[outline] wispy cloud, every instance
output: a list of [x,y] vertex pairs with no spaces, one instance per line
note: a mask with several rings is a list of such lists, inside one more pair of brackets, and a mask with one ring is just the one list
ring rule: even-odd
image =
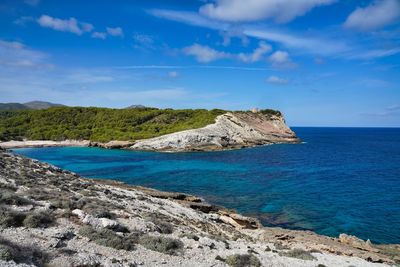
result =
[[344,24],[346,28],[352,29],[360,31],[370,31],[379,29],[385,26],[393,23],[400,19],[400,1],[396,0],[376,0],[371,4],[363,8],[359,7],[353,12],[349,16]]
[[202,6],[199,11],[201,14],[214,19],[233,22],[246,21],[255,21],[265,19],[272,19],[277,22],[280,23],[288,22],[299,16],[303,15],[312,9],[317,6],[333,4],[337,0],[310,0],[304,1],[282,0],[245,0],[247,1],[239,0],[217,0],[213,3],[208,3]]
[[129,65],[127,66],[116,66],[113,68],[120,69],[214,69],[229,70],[260,71],[264,71],[271,70],[270,68],[250,67],[225,66],[207,65]]
[[288,84],[288,80],[277,76],[270,76],[267,78],[267,82],[273,84],[280,85],[284,85]]
[[291,68],[296,67],[296,64],[292,62],[288,52],[279,50],[275,52],[268,58],[268,59],[271,63],[272,66],[278,68]]
[[207,46],[202,45],[198,44],[193,44],[193,45],[186,47],[182,50],[184,54],[191,56],[194,56],[198,62],[205,63],[211,62],[219,59],[223,59],[232,57],[232,55],[224,52],[218,51]]
[[112,28],[110,27],[106,27],[106,30],[103,32],[99,32],[97,31],[92,33],[92,38],[102,39],[104,40],[109,36],[118,37],[122,37],[124,36],[123,31],[121,27]]
[[[149,10],[148,13],[156,17],[199,27],[209,28],[221,32],[229,32],[233,28],[237,35],[240,33],[245,36],[276,43],[299,54],[309,54],[313,56],[320,56],[336,58],[340,58],[354,60],[368,60],[377,58],[386,57],[399,53],[400,47],[384,48],[368,48],[362,43],[349,39],[344,39],[333,37],[329,38],[330,35],[329,32],[317,33],[319,32],[299,34],[271,26],[248,24],[240,25],[234,24],[227,22],[223,22],[215,20],[202,16],[195,12],[164,10],[157,9],[155,10]],[[321,35],[328,36],[324,38],[320,38]]]
[[121,37],[123,37],[123,31],[121,27],[108,27],[107,26],[106,31],[108,35],[116,37],[116,36]]
[[28,48],[23,44],[19,42],[12,41],[8,41],[0,40],[0,66],[6,67],[21,68],[47,69],[53,66],[46,61],[48,56],[44,53]]
[[94,29],[93,25],[89,23],[83,22],[78,21],[77,19],[72,17],[68,19],[63,19],[52,17],[48,15],[43,15],[36,21],[43,27],[45,27],[53,29],[59,31],[70,32],[78,35],[82,35],[83,33],[90,32]]
[[369,113],[361,113],[362,116],[381,117],[385,117],[400,116],[400,106],[399,104],[395,104],[387,107],[382,111],[381,112]]
[[204,27],[217,30],[227,30],[230,28],[230,24],[210,20],[204,17],[200,16],[196,12],[176,11],[172,10],[154,9],[146,11],[150,14],[156,17],[170,20],[178,22],[185,23],[190,25]]
[[272,46],[266,43],[261,41],[259,44],[259,45],[251,54],[239,53],[238,56],[239,60],[240,60],[246,63],[251,63],[256,62],[262,59],[263,59],[264,56],[271,51],[272,51]]
[[180,75],[179,74],[177,71],[171,71],[169,72],[168,73],[168,77],[171,78],[175,79],[176,78]]
[[106,39],[107,35],[107,33],[105,32],[93,32],[91,36],[94,38],[100,39],[104,39],[102,40]]

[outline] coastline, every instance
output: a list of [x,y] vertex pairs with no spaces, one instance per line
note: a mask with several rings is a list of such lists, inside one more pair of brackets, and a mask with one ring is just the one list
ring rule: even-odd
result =
[[282,143],[300,143],[301,141],[291,129],[287,125],[282,115],[272,115],[268,116],[261,113],[237,112],[228,112],[224,114],[217,116],[214,123],[205,126],[201,128],[195,128],[187,130],[179,131],[146,139],[140,139],[133,141],[114,140],[106,142],[101,142],[85,140],[65,140],[61,141],[43,140],[29,140],[19,141],[13,140],[4,142],[0,142],[0,147],[7,148],[41,147],[64,146],[91,146],[95,147],[127,149],[142,151],[177,152],[208,151],[217,151],[237,149],[243,148]]
[[[12,166],[19,168],[36,169],[44,176],[49,172],[58,174],[53,179],[59,180],[59,176],[75,181],[79,181],[80,186],[76,190],[84,188],[95,195],[109,191],[119,193],[119,201],[130,201],[133,193],[136,200],[129,204],[138,209],[151,204],[151,210],[168,209],[173,217],[181,221],[173,226],[179,228],[189,226],[198,229],[199,219],[203,229],[214,229],[211,231],[240,236],[246,247],[251,247],[256,250],[262,262],[267,258],[271,260],[270,256],[288,261],[286,257],[279,256],[280,251],[299,249],[307,251],[317,251],[311,255],[319,259],[329,259],[330,266],[339,266],[340,258],[353,259],[361,259],[371,262],[393,264],[400,261],[400,257],[396,256],[400,251],[400,245],[374,245],[367,241],[363,241],[353,236],[341,235],[338,239],[319,235],[309,231],[298,231],[279,228],[263,227],[256,219],[243,216],[233,211],[206,203],[201,198],[182,193],[165,192],[138,186],[132,186],[113,180],[91,179],[81,177],[76,174],[62,170],[51,165],[19,156],[12,153],[0,151],[2,158],[21,165],[22,166]],[[3,170],[0,182],[9,181],[13,177],[6,177],[4,171],[10,169],[6,166]],[[180,214],[191,214],[190,218],[180,220]],[[50,177],[41,177],[45,183],[50,185]],[[367,262],[362,263],[357,261],[352,265],[359,266],[366,266]],[[12,236],[16,233],[4,231],[0,233]],[[233,244],[238,241],[228,238],[226,242]],[[136,203],[143,197],[148,199],[144,202]],[[223,254],[223,249],[218,248],[218,253]],[[265,252],[265,246],[273,249]],[[282,265],[280,266],[304,266],[303,265]],[[89,183],[91,187],[81,185]],[[120,221],[127,223],[126,219]],[[182,232],[187,232],[186,227]],[[207,252],[204,256],[210,256]],[[142,196],[138,199],[138,194]],[[104,200],[104,196],[99,198]],[[264,250],[260,251],[261,246]]]
[[[101,142],[86,140],[66,140],[62,141],[44,140],[26,140],[22,141],[13,140],[7,141],[0,142],[0,148],[7,149],[30,148],[58,147],[96,147],[108,149],[123,149],[135,151],[144,151],[167,152],[194,152],[198,151],[200,152],[223,151],[232,150],[246,148],[269,145],[287,143],[292,143],[296,144],[301,142],[296,140],[287,142],[279,142],[264,144],[250,144],[237,146],[225,147],[204,147],[203,149],[183,150],[176,150],[172,149],[168,150],[146,149],[132,148],[136,141],[126,141],[114,140],[107,142]],[[137,141],[146,141],[147,139],[142,140]]]

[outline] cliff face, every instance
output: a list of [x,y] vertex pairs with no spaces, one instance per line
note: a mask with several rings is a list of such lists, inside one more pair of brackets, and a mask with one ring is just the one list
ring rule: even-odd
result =
[[218,116],[215,123],[199,129],[188,130],[145,140],[138,141],[129,148],[139,150],[174,151],[201,151],[230,149],[277,143],[297,143],[301,141],[290,128],[285,123],[283,116],[273,115],[265,115],[261,113],[241,112],[231,112]]

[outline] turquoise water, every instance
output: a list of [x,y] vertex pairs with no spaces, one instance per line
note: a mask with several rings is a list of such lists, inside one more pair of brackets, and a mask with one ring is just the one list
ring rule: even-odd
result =
[[356,128],[293,128],[305,143],[289,145],[276,145],[231,151],[199,153],[162,153],[68,147],[60,148],[16,149],[17,153],[41,160],[78,173],[87,177],[116,179],[131,184],[147,186],[163,190],[184,192],[201,196],[210,202],[235,209],[242,213],[260,218],[264,225],[284,227],[294,229],[308,229],[324,235],[335,236],[343,232],[379,243],[400,243],[400,129]]

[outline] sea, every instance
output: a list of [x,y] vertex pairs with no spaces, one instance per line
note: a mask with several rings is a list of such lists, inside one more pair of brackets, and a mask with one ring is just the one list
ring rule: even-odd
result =
[[336,237],[341,233],[354,235],[365,240],[369,239],[374,243],[400,243],[400,128],[322,128],[294,127],[293,129],[302,140],[302,144],[281,144],[227,151],[215,152],[164,153],[80,147],[27,148],[13,150],[18,154],[43,161],[74,172],[86,177],[102,179],[112,179],[135,185],[140,185],[161,190],[182,192],[200,196],[210,203],[234,209],[245,215],[257,217],[266,226],[311,230],[319,234]]

